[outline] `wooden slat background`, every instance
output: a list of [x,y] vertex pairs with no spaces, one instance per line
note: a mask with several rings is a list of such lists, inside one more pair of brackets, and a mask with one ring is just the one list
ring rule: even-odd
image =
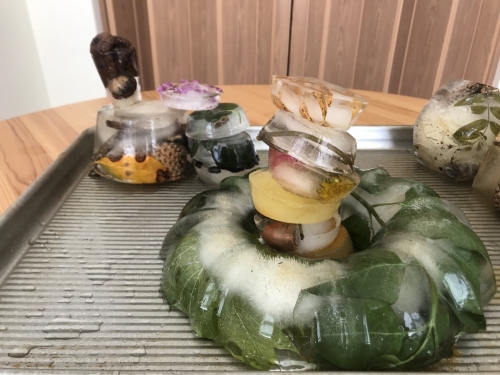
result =
[[272,74],[283,74],[319,77],[346,87],[428,98],[443,83],[450,79],[467,79],[492,84],[500,56],[500,0],[161,0],[101,0],[104,28],[130,39],[138,48],[142,84],[145,89],[152,89],[160,83],[184,78],[217,84],[268,84]]

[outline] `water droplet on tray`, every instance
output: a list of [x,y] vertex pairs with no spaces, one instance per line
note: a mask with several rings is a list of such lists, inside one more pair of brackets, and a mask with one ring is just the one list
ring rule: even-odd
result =
[[146,351],[144,347],[143,347],[133,350],[130,354],[134,357],[135,357],[139,360],[142,356],[146,355]]
[[64,293],[63,298],[68,298],[68,299],[73,297],[75,295],[71,294],[65,294]]
[[34,286],[25,286],[23,289],[23,291],[35,291],[36,289],[36,287]]
[[88,304],[92,304],[96,301],[89,299],[91,298],[89,298],[85,300],[85,303]]
[[81,295],[80,294],[80,298],[90,298],[94,295],[91,293],[85,293]]
[[46,333],[45,339],[78,339],[81,333],[90,333],[99,331],[102,321],[90,320],[74,319],[68,314],[63,314],[58,316],[50,322],[47,325],[42,331]]
[[26,314],[26,318],[33,318],[41,317],[45,316],[41,313],[28,313],[30,314]]
[[27,343],[19,346],[13,349],[9,352],[8,351],[8,356],[16,358],[22,358],[28,355],[33,348],[40,347],[46,347],[50,345],[37,345],[29,343]]
[[6,331],[7,329],[7,327],[3,325],[0,326],[0,331]]
[[72,292],[70,291],[75,291],[75,289],[74,288],[66,287],[65,286],[64,291]]

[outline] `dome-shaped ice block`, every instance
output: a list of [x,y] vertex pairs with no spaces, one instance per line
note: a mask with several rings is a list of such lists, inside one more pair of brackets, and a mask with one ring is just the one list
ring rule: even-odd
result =
[[190,138],[200,140],[217,139],[231,136],[242,132],[248,128],[250,124],[246,114],[240,106],[234,103],[220,103],[217,107],[211,110],[197,111],[191,113],[188,118],[186,131],[186,135]]

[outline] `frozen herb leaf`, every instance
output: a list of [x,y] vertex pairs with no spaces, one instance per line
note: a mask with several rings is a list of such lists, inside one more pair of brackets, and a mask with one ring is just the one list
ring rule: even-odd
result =
[[460,143],[466,143],[464,142],[479,138],[481,134],[480,132],[484,130],[488,125],[488,121],[484,119],[480,119],[459,128],[452,136]]
[[484,102],[486,98],[485,94],[475,94],[471,95],[468,97],[457,102],[454,106],[463,106],[475,104],[484,103]]
[[400,351],[404,334],[399,325],[397,317],[391,306],[379,301],[350,298],[345,298],[327,306],[317,314],[316,327],[313,337],[313,346],[321,356],[330,362],[342,368],[348,368],[352,370],[360,370],[367,369],[373,360],[382,355],[397,355]]
[[277,361],[276,354],[276,350],[284,349],[292,352],[299,353],[288,337],[276,324],[272,317],[266,316],[256,311],[253,308],[250,303],[243,298],[234,294],[225,297],[218,308],[219,312],[218,323],[219,340],[231,353],[235,357],[261,370],[269,370]]
[[478,105],[474,105],[472,106],[471,107],[471,112],[474,114],[482,114],[486,111],[487,107],[486,106]]
[[490,107],[490,112],[498,119],[500,119],[500,107],[495,106],[491,106],[493,107]]
[[157,171],[165,171],[165,166],[153,157],[146,156],[144,160],[139,163],[134,155],[124,155],[117,161],[113,161],[107,157],[102,158],[94,162],[94,164],[100,167],[106,174],[119,181],[129,182],[135,184],[149,184],[157,182]]
[[237,104],[233,103],[220,103],[218,107],[217,106],[217,110],[226,111],[231,111],[237,108],[238,106]]
[[495,136],[500,132],[500,125],[497,123],[493,121],[490,121],[489,124],[490,129]]
[[342,221],[342,225],[346,228],[350,235],[354,245],[356,249],[361,250],[368,248],[373,234],[369,222],[369,220],[356,214],[353,214],[346,219]]

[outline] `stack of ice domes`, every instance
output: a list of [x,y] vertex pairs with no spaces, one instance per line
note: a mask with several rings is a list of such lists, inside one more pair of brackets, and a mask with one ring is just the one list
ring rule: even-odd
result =
[[251,137],[245,131],[249,126],[249,122],[243,110],[239,105],[232,103],[220,103],[216,108],[192,112],[188,118],[186,132],[188,138],[191,158],[200,179],[208,185],[217,185],[225,178],[231,176],[240,176],[246,174],[257,167],[259,161]]
[[269,158],[269,168],[256,171],[250,175],[251,193],[257,213],[255,220],[265,242],[277,250],[310,258],[343,257],[352,252],[352,245],[348,233],[340,224],[338,209],[342,201],[359,184],[359,177],[354,170],[356,140],[346,132],[358,117],[367,104],[363,98],[343,88],[318,79],[274,76],[272,84],[272,100],[279,110],[258,135],[270,147]]

